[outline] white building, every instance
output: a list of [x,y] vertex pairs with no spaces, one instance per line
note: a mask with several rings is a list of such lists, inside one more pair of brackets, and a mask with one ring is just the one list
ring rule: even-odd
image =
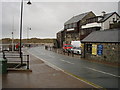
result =
[[120,17],[116,12],[108,13],[106,14],[105,12],[101,12],[104,14],[102,16],[98,16],[91,18],[87,19],[86,24],[82,26],[82,29],[95,28],[100,28],[100,30],[103,30],[110,29],[112,24],[114,24],[116,22],[120,21]]

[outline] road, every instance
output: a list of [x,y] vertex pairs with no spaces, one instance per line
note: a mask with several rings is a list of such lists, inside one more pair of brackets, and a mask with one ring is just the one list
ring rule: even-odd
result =
[[51,65],[52,67],[58,69],[55,67],[57,67],[65,72],[69,73],[69,74],[79,78],[87,82],[87,83],[91,83],[91,85],[97,85],[104,88],[118,88],[118,81],[120,80],[120,76],[117,74],[119,74],[118,72],[120,69],[120,68],[110,66],[97,63],[95,63],[88,61],[76,58],[63,55],[55,53],[56,52],[49,51],[44,49],[44,47],[40,46],[42,47],[37,47],[29,49],[29,52],[35,56],[39,58],[45,62]]

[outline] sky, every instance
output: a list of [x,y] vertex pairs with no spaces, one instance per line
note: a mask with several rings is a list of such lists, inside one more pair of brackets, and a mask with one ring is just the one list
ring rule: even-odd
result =
[[[53,1],[55,0],[50,0],[50,2],[48,2],[48,0],[41,1],[41,2],[38,0],[31,0],[32,4],[33,5],[27,5],[27,0],[24,0],[23,22],[22,37],[23,38],[56,38],[56,33],[63,29],[64,27],[64,23],[72,17],[86,12],[92,11],[97,15],[102,15],[102,13],[100,12],[104,11],[107,13],[114,12],[118,12],[118,1],[120,0],[110,0],[105,2],[105,0],[104,1],[104,3],[102,0],[100,1],[99,2],[94,0],[95,1],[88,2],[76,0],[73,1],[73,0],[64,0],[64,3],[62,0],[57,2]],[[11,3],[10,0],[2,0],[2,1],[0,4],[0,26],[0,33],[1,37],[0,38],[12,38],[12,32],[14,32],[14,38],[19,38],[20,24],[20,7],[21,3],[19,1],[21,0],[15,0],[17,1],[11,0]],[[30,27],[31,29],[31,30],[29,29]]]

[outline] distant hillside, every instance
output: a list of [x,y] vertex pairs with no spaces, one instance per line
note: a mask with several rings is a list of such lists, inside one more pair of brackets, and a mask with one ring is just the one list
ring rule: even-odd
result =
[[[55,43],[53,42],[57,39],[42,39],[36,38],[33,38],[29,39],[22,39],[22,43]],[[1,40],[0,41],[2,41],[3,44],[8,44],[12,43],[12,39],[8,38],[4,38]],[[20,40],[18,39],[14,39],[14,43],[19,43]]]

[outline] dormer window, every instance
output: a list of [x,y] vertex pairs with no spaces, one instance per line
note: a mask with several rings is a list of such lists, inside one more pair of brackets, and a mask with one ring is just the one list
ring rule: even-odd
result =
[[113,18],[113,22],[115,22],[115,18]]
[[114,19],[116,18],[113,18],[113,23],[114,23],[118,22]]

